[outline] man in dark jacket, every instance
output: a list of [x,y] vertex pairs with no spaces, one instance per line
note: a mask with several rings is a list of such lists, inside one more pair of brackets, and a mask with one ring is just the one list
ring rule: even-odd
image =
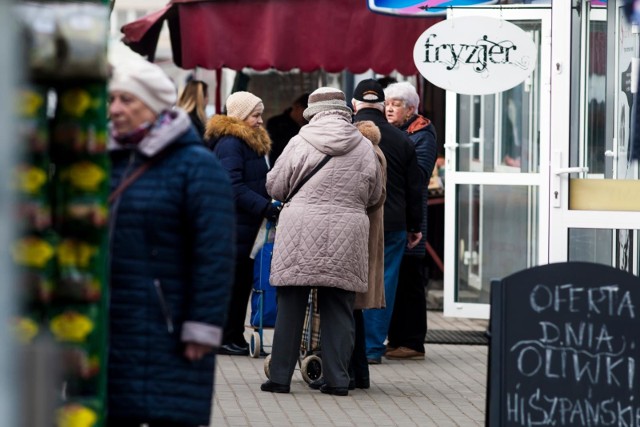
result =
[[381,133],[380,147],[387,161],[387,181],[386,186],[387,196],[384,206],[384,277],[386,308],[382,309],[364,310],[364,317],[366,349],[367,358],[370,364],[379,364],[386,349],[384,342],[387,336],[398,282],[400,264],[406,247],[413,248],[421,240],[422,205],[421,201],[424,178],[418,166],[415,147],[401,130],[388,123],[384,113],[384,92],[382,87],[376,80],[369,79],[359,82],[354,92],[352,104],[356,113],[355,122],[369,120],[377,125]]
[[280,155],[291,138],[298,134],[301,127],[307,123],[303,115],[304,110],[307,109],[309,94],[305,93],[296,99],[290,107],[280,114],[269,119],[266,124],[266,128],[272,141],[271,151],[269,155],[270,163],[272,167]]

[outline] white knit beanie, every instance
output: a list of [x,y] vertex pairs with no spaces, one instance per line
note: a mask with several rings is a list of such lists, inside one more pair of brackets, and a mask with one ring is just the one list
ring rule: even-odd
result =
[[244,91],[240,91],[231,94],[226,101],[226,105],[227,115],[244,121],[252,112],[256,107],[262,104],[262,100],[258,97],[249,92]]
[[171,80],[159,66],[143,59],[138,60],[133,60],[120,64],[114,68],[113,74],[109,86],[109,91],[122,91],[130,93],[139,99],[154,112],[158,114],[165,110],[171,109],[177,100],[177,95],[175,86]]
[[351,113],[351,109],[346,105],[345,96],[343,92],[337,89],[329,87],[322,87],[309,94],[308,107],[304,110],[303,115],[306,120],[310,121],[312,117],[321,112],[336,110]]

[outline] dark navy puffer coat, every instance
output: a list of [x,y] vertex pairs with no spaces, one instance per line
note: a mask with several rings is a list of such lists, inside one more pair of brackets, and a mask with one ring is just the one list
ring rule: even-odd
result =
[[215,156],[203,146],[183,111],[173,112],[171,121],[154,130],[136,147],[123,147],[111,140],[112,172],[112,189],[141,164],[165,149],[170,151],[124,191],[111,207],[110,322],[108,385],[108,412],[113,419],[131,419],[145,421],[158,419],[194,425],[209,425],[212,398],[215,360],[213,352],[196,362],[190,362],[184,356],[184,342],[194,342],[215,347],[220,346],[233,275],[234,247],[228,243],[234,239],[234,217],[232,193],[228,177]]
[[421,225],[422,239],[413,249],[405,249],[405,255],[424,257],[426,253],[427,230],[428,192],[428,184],[434,168],[437,156],[436,130],[430,120],[416,114],[401,127],[408,135],[415,146],[418,165],[423,174],[425,179],[425,183],[422,189],[423,220]]
[[222,115],[216,115],[209,120],[206,131],[207,144],[219,158],[223,166],[227,171],[231,180],[235,199],[237,230],[236,242],[238,259],[248,258],[255,240],[257,233],[271,203],[271,199],[266,190],[266,176],[269,169],[267,158],[272,143],[265,128],[251,128],[238,118]]

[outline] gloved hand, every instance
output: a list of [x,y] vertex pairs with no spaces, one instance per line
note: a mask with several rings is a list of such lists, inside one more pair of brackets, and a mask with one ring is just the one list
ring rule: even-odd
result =
[[282,204],[280,201],[274,200],[266,207],[264,214],[264,216],[267,220],[276,223],[281,210]]

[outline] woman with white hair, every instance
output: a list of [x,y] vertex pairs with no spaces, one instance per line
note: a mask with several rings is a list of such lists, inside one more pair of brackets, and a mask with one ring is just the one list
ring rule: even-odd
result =
[[[344,93],[337,89],[322,86],[310,95],[304,117],[309,121],[287,145],[267,179],[267,189],[273,198],[286,201],[279,219],[271,268],[271,284],[277,288],[278,308],[273,341],[270,380],[262,384],[261,391],[284,393],[290,392],[290,382],[298,359],[306,307],[310,289],[317,287],[320,321],[324,384],[319,388],[322,393],[343,396],[347,396],[350,379],[348,369],[354,343],[355,328],[353,314],[356,292],[366,292],[368,288],[368,249],[369,221],[366,208],[377,203],[382,195],[383,172],[372,145],[351,122],[351,109],[346,105]],[[307,175],[326,159],[326,163],[307,180]],[[295,194],[291,194],[300,182],[304,183]]]
[[[424,340],[427,332],[425,287],[426,283],[424,261],[426,249],[428,185],[424,185],[422,192],[423,217],[422,224],[422,240],[412,249],[406,249],[400,267],[399,285],[397,291],[388,334],[388,340],[385,358],[392,359],[419,360],[425,358]],[[418,114],[418,110],[420,98],[414,86],[408,82],[392,83],[385,90],[385,110],[387,121],[405,132],[415,146],[418,164],[424,176],[424,182],[428,183],[434,167],[437,155],[436,131],[430,120]]]
[[110,218],[108,403],[106,426],[131,427],[140,425],[194,427],[209,424],[215,367],[215,349],[220,348],[233,270],[233,252],[226,243],[234,236],[233,200],[229,180],[219,161],[203,145],[184,110],[174,107],[177,93],[172,82],[159,67],[141,59],[116,66],[109,85],[110,151],[112,163],[112,188]]

